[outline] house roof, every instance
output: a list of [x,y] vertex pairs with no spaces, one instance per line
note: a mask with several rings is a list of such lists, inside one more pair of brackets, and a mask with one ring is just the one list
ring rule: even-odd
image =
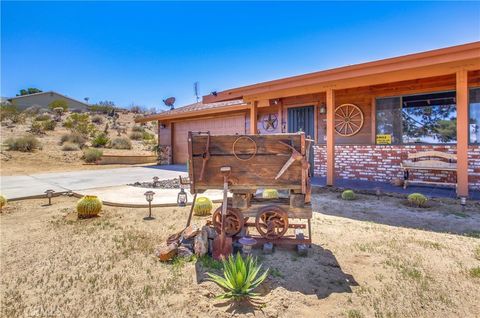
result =
[[44,91],[46,92],[42,92],[24,95],[8,98],[9,101],[17,99],[39,95],[48,94],[55,94],[70,100],[83,104],[86,106],[89,106],[89,104],[67,96],[54,91]]
[[202,115],[214,113],[218,113],[236,110],[245,109],[250,107],[240,99],[238,100],[234,100],[211,103],[205,103],[199,102],[191,104],[163,112],[142,117],[135,120],[137,122],[145,122],[157,120],[168,120]]

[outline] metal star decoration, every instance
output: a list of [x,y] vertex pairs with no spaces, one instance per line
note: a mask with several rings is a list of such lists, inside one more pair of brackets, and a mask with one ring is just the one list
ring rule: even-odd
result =
[[269,115],[265,115],[263,121],[262,119],[263,128],[267,131],[272,131],[276,129],[278,125],[278,121],[277,116],[276,114],[267,114]]

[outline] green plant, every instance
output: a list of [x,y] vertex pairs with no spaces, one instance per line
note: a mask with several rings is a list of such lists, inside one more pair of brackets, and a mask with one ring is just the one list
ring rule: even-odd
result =
[[74,113],[69,116],[66,120],[64,124],[65,127],[69,129],[73,132],[81,134],[85,136],[91,135],[91,136],[95,134],[96,130],[96,129],[95,125],[90,122],[90,118],[88,114],[86,113]]
[[16,138],[10,138],[5,141],[6,146],[7,144],[8,150],[10,150],[24,152],[32,152],[37,149],[39,149],[41,145],[37,138],[34,138],[36,137],[29,135],[28,135]]
[[145,131],[144,127],[140,126],[133,126],[132,128],[132,132],[143,132]]
[[78,133],[71,133],[69,134],[65,134],[61,136],[61,143],[69,142],[74,143],[78,145],[81,147],[85,144],[86,140],[86,138],[82,135]]
[[54,120],[50,119],[42,122],[42,128],[47,131],[53,131],[55,128],[57,124]]
[[65,100],[61,100],[59,99],[51,102],[48,106],[51,110],[54,110],[56,108],[62,108],[64,112],[68,110],[68,104]]
[[115,109],[115,107],[110,105],[104,105],[94,104],[96,105],[92,105],[88,106],[88,109],[93,112],[102,113],[107,114],[111,112]]
[[205,197],[198,197],[195,202],[194,209],[194,215],[199,216],[203,216],[210,215],[211,211],[213,207],[212,201],[209,198]]
[[142,139],[143,135],[141,132],[138,132],[132,131],[129,136],[130,139],[134,140],[138,140]]
[[78,151],[80,149],[78,145],[74,143],[69,142],[65,142],[62,146],[62,151]]
[[98,124],[103,124],[103,117],[99,115],[96,115],[92,117],[91,120],[93,123]]
[[34,120],[37,121],[43,121],[50,120],[51,118],[51,116],[47,114],[42,114],[37,116],[36,116]]
[[263,198],[274,199],[278,198],[278,191],[275,189],[264,189],[262,196]]
[[110,142],[110,147],[114,149],[130,149],[132,148],[132,144],[129,139],[128,139],[124,137],[119,137],[112,139]]
[[0,105],[0,121],[9,120],[13,123],[19,123],[24,121],[26,117],[22,115],[15,103],[3,103],[3,101]]
[[98,134],[97,134],[93,140],[92,141],[92,146],[95,147],[103,147],[107,145],[110,140],[108,137],[108,135],[103,132]]
[[351,190],[346,190],[342,192],[341,196],[343,200],[354,200],[356,197],[355,193]]
[[85,162],[90,163],[94,163],[98,161],[101,157],[103,154],[103,152],[97,149],[89,148],[84,151],[83,159],[84,157]]
[[469,272],[471,277],[476,278],[480,278],[480,266],[476,266],[478,267],[471,268]]
[[45,133],[44,128],[42,122],[37,121],[33,121],[30,126],[29,132],[35,135],[41,135]]
[[418,207],[425,207],[428,200],[427,197],[422,194],[418,193],[413,193],[409,195],[408,195],[407,199],[410,204],[415,206]]
[[5,205],[6,205],[7,201],[6,197],[5,197],[2,195],[0,195],[0,212]]
[[145,130],[142,134],[142,139],[146,141],[150,140],[154,140],[155,139],[155,135],[147,132]]
[[223,260],[223,277],[212,273],[207,273],[209,279],[223,288],[226,292],[218,296],[217,298],[224,299],[232,299],[235,301],[247,300],[258,295],[259,294],[252,292],[267,278],[269,270],[267,269],[264,273],[259,276],[258,275],[262,266],[257,264],[257,259],[249,255],[244,259],[238,252],[236,256],[230,255],[227,259]]
[[96,196],[91,195],[87,195],[80,199],[77,203],[77,207],[78,217],[81,218],[89,218],[97,216],[100,211],[101,211],[102,207],[102,203],[100,199]]

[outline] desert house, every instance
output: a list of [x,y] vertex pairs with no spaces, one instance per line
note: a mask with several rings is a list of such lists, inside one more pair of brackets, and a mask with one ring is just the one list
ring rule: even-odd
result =
[[87,111],[88,104],[64,95],[53,91],[46,91],[48,92],[43,92],[25,95],[8,98],[8,101],[18,106],[21,111],[33,106],[36,106],[42,109],[48,109],[49,104],[57,100],[62,100],[66,101],[68,105],[68,109],[72,111]]
[[187,131],[209,131],[213,134],[262,134],[303,131],[315,141],[314,153],[311,159],[314,176],[326,177],[326,183],[333,186],[335,178],[355,179],[388,182],[395,178],[403,178],[401,164],[411,152],[436,151],[456,154],[457,158],[454,171],[417,171],[415,177],[438,182],[449,182],[457,184],[457,195],[468,196],[469,188],[480,189],[480,42],[466,44],[371,62],[353,65],[230,89],[204,96],[202,102],[138,119],[137,122],[158,121],[160,163],[185,163],[187,159]]

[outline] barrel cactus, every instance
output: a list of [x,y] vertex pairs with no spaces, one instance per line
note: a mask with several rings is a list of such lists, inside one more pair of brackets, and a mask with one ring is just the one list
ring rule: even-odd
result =
[[275,189],[264,189],[263,194],[262,192],[262,197],[268,199],[274,199],[278,198],[278,191]]
[[408,196],[407,198],[409,203],[415,206],[420,207],[425,207],[428,200],[427,197],[422,194],[418,193],[413,193],[409,195]]
[[341,196],[343,200],[354,200],[356,197],[355,193],[351,190],[346,190],[342,192]]
[[212,201],[209,198],[205,197],[198,197],[195,202],[194,210],[194,214],[197,216],[201,216],[210,215],[213,207]]
[[5,205],[6,205],[7,201],[7,199],[2,195],[0,195],[0,212]]
[[97,216],[100,211],[101,211],[102,207],[102,203],[100,199],[96,196],[91,195],[87,195],[78,201],[77,206],[78,217],[81,218],[89,218]]

